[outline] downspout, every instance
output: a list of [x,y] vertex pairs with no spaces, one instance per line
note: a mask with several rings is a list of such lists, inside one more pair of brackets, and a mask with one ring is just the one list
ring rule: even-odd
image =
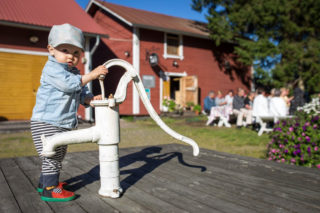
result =
[[[133,27],[133,37],[132,42],[133,48],[132,46],[133,53],[132,60],[132,64],[139,76],[140,72],[140,39],[139,28],[135,27]],[[132,113],[135,115],[140,113],[140,109],[139,94],[136,88],[136,87],[133,86],[133,90],[132,105],[133,103],[132,109]]]
[[96,40],[95,44],[90,52],[90,56],[92,56],[94,52],[95,52],[97,48],[100,43],[100,36],[98,36],[100,35],[96,36]]
[[[90,40],[88,39],[86,39],[85,50],[85,58],[87,59],[87,63],[85,65],[85,74],[89,74],[91,72],[92,68],[92,56],[96,50],[100,43],[100,35],[96,36],[96,41],[90,52]],[[92,110],[89,106],[88,108],[85,108],[85,120],[89,121],[93,121],[93,115]],[[87,85],[90,91],[91,93],[92,91],[92,82],[89,82]]]

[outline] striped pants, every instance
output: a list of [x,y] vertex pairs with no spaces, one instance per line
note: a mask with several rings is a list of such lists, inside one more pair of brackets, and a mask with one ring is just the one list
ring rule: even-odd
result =
[[46,138],[55,134],[67,131],[69,131],[69,129],[61,128],[62,127],[57,127],[47,123],[35,121],[31,121],[31,132],[35,147],[42,161],[42,175],[59,175],[60,171],[62,167],[62,161],[64,158],[67,151],[67,145],[57,147],[55,151],[56,151],[56,154],[52,157],[45,157],[41,155],[42,149],[43,149],[43,145],[40,137],[44,134]]

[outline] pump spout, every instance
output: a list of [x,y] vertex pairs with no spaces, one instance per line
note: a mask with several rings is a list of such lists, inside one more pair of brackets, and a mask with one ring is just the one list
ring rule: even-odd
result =
[[72,144],[96,142],[99,140],[100,136],[96,126],[90,128],[66,132],[54,135],[50,137],[46,137],[42,134],[41,138],[43,145],[43,150],[41,154],[41,155],[46,157],[50,157],[54,156],[55,152],[55,150],[58,146]]
[[139,76],[132,65],[126,61],[119,59],[114,59],[107,61],[104,65],[107,69],[113,66],[119,66],[123,67],[126,71],[120,80],[114,97],[117,104],[121,103],[125,100],[126,96],[126,89],[129,82],[130,82],[132,79],[137,89],[141,99],[144,105],[151,117],[166,133],[170,135],[176,139],[184,142],[192,146],[193,150],[193,155],[196,156],[199,154],[199,148],[196,142],[193,140],[176,132],[169,127],[163,122],[154,109],[149,100],[145,91],[145,89]]
[[143,85],[140,78],[134,78],[134,83],[136,87],[137,88],[141,99],[144,105],[152,119],[159,125],[161,129],[163,129],[166,133],[170,135],[176,139],[184,142],[192,146],[193,150],[193,155],[198,157],[199,153],[199,148],[196,142],[193,140],[176,132],[169,127],[163,122],[154,109],[151,104],[148,98]]

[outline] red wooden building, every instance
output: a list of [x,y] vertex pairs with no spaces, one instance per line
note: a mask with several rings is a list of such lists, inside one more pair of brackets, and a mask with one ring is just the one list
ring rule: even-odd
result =
[[[179,103],[183,105],[190,101],[203,104],[203,100],[210,90],[220,90],[224,93],[231,89],[236,90],[239,86],[249,90],[251,86],[251,69],[234,62],[235,56],[231,54],[234,44],[224,44],[218,48],[215,46],[213,41],[209,39],[209,34],[204,23],[122,6],[97,0],[91,0],[86,9],[87,13],[104,29],[108,32],[109,38],[102,39],[97,50],[92,57],[94,67],[112,58],[120,58],[126,60],[134,66],[149,88],[151,101],[156,111],[160,112],[162,105],[162,100],[167,97],[175,100]],[[140,100],[137,92],[131,84],[128,88],[128,95],[126,100],[120,107],[121,114],[137,114],[139,115],[147,113]],[[115,71],[111,70],[108,77],[105,81],[110,93],[114,92],[116,84],[114,79],[119,77],[120,70]],[[156,53],[159,62],[155,65],[150,63],[150,57],[152,58]],[[95,82],[93,86],[95,93],[99,93],[99,86]]]
[[[134,66],[139,73],[149,91],[150,99],[156,111],[160,113],[162,106],[162,99],[167,98],[174,99],[183,106],[188,102],[202,103],[204,98],[210,90],[220,90],[224,92],[239,87],[250,88],[251,80],[251,71],[233,62],[234,57],[231,53],[234,46],[230,44],[225,44],[217,48],[210,39],[205,24],[189,20],[126,7],[95,0],[90,2],[84,12],[74,0],[57,0],[53,1],[45,0],[0,0],[0,68],[0,96],[1,100],[0,109],[0,119],[29,119],[35,102],[35,97],[39,82],[42,68],[47,59],[48,53],[46,48],[48,34],[52,25],[57,24],[69,23],[83,30],[86,38],[86,49],[84,53],[82,62],[78,67],[82,73],[88,73],[93,68],[112,58],[120,58],[126,60]],[[131,83],[128,88],[126,101],[120,105],[120,113],[130,115],[142,115],[147,113]],[[117,83],[123,71],[112,68],[105,81],[106,92],[114,93]],[[80,108],[79,113],[82,117],[88,120],[92,118],[92,110]],[[100,94],[100,88],[98,82],[93,82],[92,87],[94,94]],[[158,56],[158,64],[151,64],[149,59],[156,55]]]
[[[0,89],[0,97],[1,101],[0,108],[0,120],[26,120],[30,119],[35,100],[36,93],[40,83],[40,77],[43,66],[47,60],[48,56],[47,46],[49,30],[53,25],[69,23],[83,30],[86,40],[86,49],[83,56],[87,59],[82,61],[87,63],[79,63],[78,67],[82,73],[89,72],[90,62],[90,53],[93,49],[89,45],[90,40],[95,41],[98,36],[103,37],[107,37],[107,31],[103,29],[73,0],[23,0],[1,0],[0,3]],[[86,110],[81,107],[78,112],[82,117],[90,118],[90,110]]]

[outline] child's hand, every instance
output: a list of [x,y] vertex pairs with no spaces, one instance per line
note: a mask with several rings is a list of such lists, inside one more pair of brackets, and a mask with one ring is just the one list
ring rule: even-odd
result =
[[102,96],[100,95],[96,95],[98,96],[94,96],[92,100],[102,100]]
[[100,95],[96,95],[98,96],[94,96],[90,101],[90,106],[93,107],[95,106],[91,103],[91,101],[98,100],[102,100],[102,96]]
[[86,85],[87,83],[100,77],[100,75],[101,75],[105,76],[108,72],[108,70],[102,65],[99,66],[94,69],[94,70],[89,73],[82,76],[81,80],[82,86]]
[[108,72],[108,70],[104,67],[106,66],[101,65],[97,67],[91,72],[91,73],[93,77],[93,79],[95,79],[99,78],[100,74],[101,75],[105,76]]

